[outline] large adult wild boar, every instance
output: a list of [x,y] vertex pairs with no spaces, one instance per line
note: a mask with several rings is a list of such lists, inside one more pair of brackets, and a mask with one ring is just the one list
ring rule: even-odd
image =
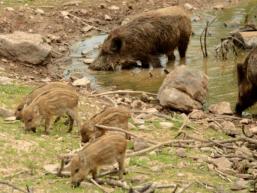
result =
[[163,54],[167,55],[169,60],[175,60],[174,51],[177,47],[181,58],[185,57],[192,30],[190,18],[182,8],[175,6],[172,7],[164,8],[142,14],[137,17],[130,22],[111,31],[107,38],[103,44],[99,55],[96,59],[90,66],[91,69],[96,70],[114,70],[117,68],[130,68],[138,64],[146,68],[150,66],[157,67],[161,67],[159,56]]
[[242,64],[238,64],[237,66],[238,82],[238,101],[236,105],[236,112],[237,114],[241,114],[245,109],[253,105],[257,100],[257,48],[256,46],[249,54],[245,60],[246,61]]

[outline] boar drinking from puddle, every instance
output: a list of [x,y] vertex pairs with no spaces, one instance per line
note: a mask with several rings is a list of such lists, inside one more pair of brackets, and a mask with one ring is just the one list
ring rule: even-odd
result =
[[101,129],[95,127],[96,124],[114,127],[118,127],[124,129],[124,130],[128,130],[128,120],[130,117],[130,113],[127,109],[120,107],[107,107],[102,111],[94,116],[87,122],[84,123],[80,131],[83,144],[84,143],[85,143],[93,141],[97,138],[105,134],[105,130]]
[[110,165],[118,161],[119,169],[119,178],[121,179],[123,175],[124,169],[124,162],[127,143],[126,139],[122,135],[108,134],[99,138],[94,142],[83,148],[83,149],[73,156],[67,168],[70,168],[71,172],[71,182],[74,187],[79,186],[82,181],[87,178],[88,174],[92,173],[94,180],[96,177],[98,168],[105,165]]
[[249,54],[245,60],[246,61],[242,64],[238,64],[237,66],[238,82],[238,101],[236,105],[236,113],[240,115],[241,115],[242,111],[243,111],[254,104],[257,100],[257,48],[256,46]]
[[181,58],[185,58],[188,45],[192,31],[191,22],[190,18],[182,8],[175,6],[152,11],[147,12],[138,16],[130,22],[111,31],[101,48],[99,56],[96,59],[90,66],[91,69],[96,70],[115,70],[119,68],[125,69],[134,67],[137,63],[142,67],[146,68],[150,66],[155,67],[161,67],[159,56],[163,54],[166,54],[169,60],[175,60],[174,51],[177,47]]
[[67,114],[70,119],[70,123],[68,132],[72,131],[74,120],[77,122],[78,126],[80,126],[78,118],[77,108],[79,99],[78,95],[75,91],[71,91],[66,89],[51,89],[48,93],[37,96],[29,105],[24,108],[22,112],[22,116],[25,126],[25,130],[29,131],[30,130],[34,132],[36,131],[36,127],[40,124],[41,120],[45,120],[45,133],[47,134],[49,129],[50,129],[52,124],[52,120],[54,116],[61,116]]

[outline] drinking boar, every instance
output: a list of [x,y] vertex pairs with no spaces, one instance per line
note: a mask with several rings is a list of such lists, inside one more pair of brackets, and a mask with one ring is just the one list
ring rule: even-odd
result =
[[157,67],[161,67],[159,56],[163,54],[167,55],[169,60],[175,60],[174,51],[177,47],[181,58],[185,58],[188,45],[192,31],[191,22],[190,18],[182,8],[175,6],[166,8],[148,12],[140,15],[132,20],[132,21],[111,31],[107,38],[102,45],[100,53],[94,62],[89,67],[94,70],[114,70],[117,68],[130,68],[138,64],[145,68],[150,66]]
[[77,122],[78,126],[80,126],[77,111],[77,109],[79,98],[78,94],[74,91],[69,90],[59,88],[61,89],[53,89],[48,92],[38,96],[26,107],[23,109],[22,114],[23,120],[25,124],[25,130],[29,130],[36,131],[36,127],[40,124],[41,120],[45,120],[45,133],[47,134],[49,129],[52,124],[52,120],[54,116],[61,116],[66,113],[70,119],[69,128],[68,132],[72,131],[74,120]]
[[24,107],[25,106],[29,105],[34,99],[34,98],[43,93],[47,93],[50,90],[56,88],[60,88],[64,89],[71,90],[75,91],[75,88],[72,86],[66,83],[62,82],[52,82],[45,85],[39,87],[35,89],[29,94],[25,97],[24,97],[22,101],[16,108],[15,115],[17,120],[21,120],[22,122],[22,111]]
[[97,173],[98,168],[105,165],[110,165],[117,162],[119,166],[119,177],[121,180],[123,175],[124,169],[124,162],[127,143],[126,139],[121,135],[110,134],[106,134],[95,141],[95,142],[88,145],[79,152],[73,156],[69,164],[68,168],[70,168],[71,174],[71,182],[74,187],[79,186],[81,182],[87,177],[89,173],[92,173],[94,179],[96,179]]
[[89,121],[84,123],[80,131],[81,135],[81,140],[84,144],[90,141],[94,141],[97,138],[105,134],[105,130],[104,129],[96,128],[95,126],[96,124],[114,127],[118,127],[124,129],[124,130],[128,130],[128,120],[130,117],[130,113],[127,109],[120,107],[107,107],[101,112],[92,117]]
[[257,48],[256,46],[249,54],[245,60],[243,64],[239,64],[237,65],[238,85],[238,101],[236,105],[236,113],[241,115],[242,111],[251,106],[257,101]]

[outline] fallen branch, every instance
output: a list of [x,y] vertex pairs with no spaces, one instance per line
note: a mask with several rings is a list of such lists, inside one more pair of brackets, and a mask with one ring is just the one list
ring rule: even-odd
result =
[[99,184],[105,184],[116,187],[119,187],[125,190],[129,190],[131,188],[125,183],[123,183],[120,181],[115,180],[111,179],[98,179],[95,181]]
[[107,95],[116,94],[145,94],[155,96],[157,96],[157,94],[143,91],[139,91],[125,90],[119,90],[115,91],[110,91],[97,94],[90,95],[94,97],[99,96]]
[[105,193],[109,193],[110,191],[107,190],[99,184],[93,179],[91,177],[90,181],[95,185],[102,191]]
[[10,187],[21,192],[26,193],[31,193],[29,192],[24,190],[8,182],[4,181],[0,181],[0,184],[2,184]]
[[184,187],[179,193],[183,193],[188,189],[195,183],[193,182],[191,182],[191,183]]
[[[115,131],[122,132],[126,134],[136,138],[141,138],[136,135],[132,133],[121,128],[116,127],[112,127],[103,125],[97,125],[99,124],[95,125],[95,127],[96,127],[107,130],[111,131]],[[143,139],[143,140],[152,144],[159,144],[156,142],[151,140],[145,139]]]
[[196,141],[192,140],[172,140],[165,142],[149,147],[144,149],[140,151],[134,152],[130,154],[127,154],[127,157],[137,156],[142,155],[146,153],[150,152],[156,149],[161,148],[165,146],[172,146],[172,144],[177,143],[193,143]]

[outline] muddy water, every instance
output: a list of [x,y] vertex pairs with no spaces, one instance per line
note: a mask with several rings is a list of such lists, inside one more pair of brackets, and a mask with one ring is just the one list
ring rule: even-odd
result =
[[[192,38],[188,50],[186,63],[190,68],[200,70],[206,73],[209,77],[209,88],[208,105],[219,101],[229,101],[234,105],[236,101],[237,95],[236,63],[244,60],[245,53],[240,54],[238,58],[231,57],[226,61],[222,61],[215,58],[215,53],[214,49],[222,37],[226,37],[230,31],[237,29],[244,20],[245,15],[250,12],[254,14],[257,9],[257,0],[253,0],[249,1],[246,1],[235,7],[229,8],[224,11],[212,11],[203,13],[196,13],[192,18],[199,16],[201,21],[193,22],[193,30],[195,34]],[[104,34],[100,34],[73,45],[71,54],[72,58],[72,65],[66,70],[82,73],[93,81],[93,85],[98,89],[104,89],[112,87],[118,89],[128,89],[149,91],[153,92],[157,92],[165,76],[163,69],[142,69],[126,70],[115,72],[95,72],[88,70],[87,65],[83,64],[81,57],[81,51],[85,51],[88,58],[95,58],[97,55],[97,48],[107,36]],[[207,20],[211,20],[216,17],[215,21],[209,29],[208,42],[208,52],[209,56],[207,60],[203,60],[202,54],[199,41],[199,38]],[[167,63],[167,69],[171,70],[180,63],[177,51],[176,54],[176,61],[171,64]],[[224,22],[228,23],[228,27],[224,27]],[[150,70],[153,77],[149,76]],[[165,63],[165,58],[162,58],[163,62]]]

